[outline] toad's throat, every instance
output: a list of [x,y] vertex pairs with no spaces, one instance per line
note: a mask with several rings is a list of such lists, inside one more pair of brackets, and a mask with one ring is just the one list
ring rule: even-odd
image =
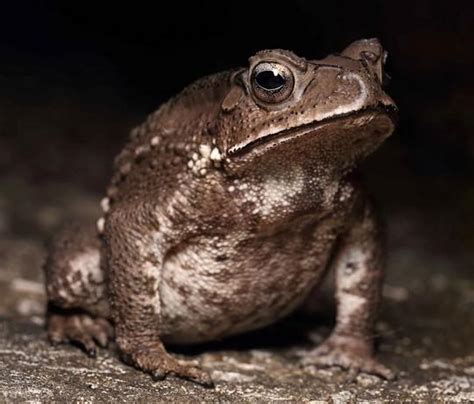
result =
[[280,144],[290,140],[296,139],[311,133],[313,134],[319,131],[323,128],[336,122],[344,121],[350,117],[355,118],[368,114],[372,114],[375,115],[380,113],[388,115],[393,120],[395,120],[396,112],[395,108],[384,105],[380,105],[374,108],[367,108],[360,111],[358,113],[350,112],[321,120],[312,122],[295,127],[275,132],[250,141],[246,143],[241,143],[230,148],[226,153],[230,156],[238,156],[243,155],[248,152],[261,146],[266,146],[273,142]]

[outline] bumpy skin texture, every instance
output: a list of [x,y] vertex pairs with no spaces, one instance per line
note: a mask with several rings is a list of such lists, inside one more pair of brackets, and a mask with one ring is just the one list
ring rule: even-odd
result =
[[[362,40],[354,43],[341,53],[318,61],[308,61],[284,50],[261,51],[250,59],[249,67],[206,77],[189,86],[148,118],[144,124],[132,131],[131,139],[115,161],[115,172],[102,203],[104,215],[97,223],[98,231],[72,229],[65,232],[54,242],[46,267],[49,307],[48,332],[52,342],[76,341],[93,355],[95,344],[105,345],[113,327],[117,344],[125,361],[161,379],[170,373],[207,385],[213,382],[197,364],[178,360],[167,353],[162,343],[189,344],[212,340],[262,327],[279,319],[298,307],[319,283],[331,265],[337,273],[337,325],[327,341],[303,357],[304,364],[325,366],[338,365],[354,372],[363,371],[390,378],[393,374],[373,358],[372,330],[380,297],[383,254],[379,230],[371,205],[355,178],[354,167],[393,132],[396,106],[381,88],[385,53],[377,40]],[[269,73],[281,81],[268,81]]]

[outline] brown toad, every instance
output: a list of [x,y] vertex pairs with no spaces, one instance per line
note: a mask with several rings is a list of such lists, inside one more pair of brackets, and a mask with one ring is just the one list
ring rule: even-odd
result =
[[391,372],[373,358],[373,327],[380,298],[383,254],[379,229],[371,205],[354,176],[354,166],[378,147],[394,131],[396,106],[381,86],[385,53],[377,39],[356,41],[339,54],[320,60],[305,60],[286,50],[265,50],[250,58],[247,68],[220,73],[198,80],[157,110],[142,125],[132,131],[131,139],[115,161],[115,172],[102,203],[104,214],[95,228],[71,227],[57,236],[46,264],[47,291],[49,301],[48,332],[51,342],[77,341],[93,356],[97,344],[106,345],[113,332],[124,360],[159,379],[171,374],[210,385],[209,375],[193,363],[179,360],[168,354],[162,343],[191,344],[218,339],[265,326],[285,316],[303,303],[331,266],[336,270],[337,324],[330,337],[302,360],[307,364],[330,365],[391,377]]

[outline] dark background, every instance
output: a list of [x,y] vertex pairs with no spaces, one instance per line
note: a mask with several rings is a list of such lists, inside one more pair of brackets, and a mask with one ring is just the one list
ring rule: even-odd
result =
[[40,220],[31,217],[41,203],[63,206],[78,193],[89,193],[99,198],[111,172],[112,159],[125,141],[129,129],[190,82],[206,74],[241,65],[257,50],[276,47],[290,49],[303,57],[316,58],[341,49],[354,40],[365,37],[378,37],[389,52],[388,72],[392,77],[388,91],[400,106],[400,122],[398,131],[363,167],[376,197],[392,219],[416,220],[430,237],[429,245],[456,253],[472,251],[474,244],[473,135],[474,41],[474,8],[469,1],[455,2],[414,1],[410,2],[299,1],[283,2],[234,1],[206,2],[134,2],[130,3],[79,1],[58,2],[34,1],[3,2],[0,11],[0,200],[7,209],[1,223],[4,231],[25,234],[52,230],[64,217],[50,213]]

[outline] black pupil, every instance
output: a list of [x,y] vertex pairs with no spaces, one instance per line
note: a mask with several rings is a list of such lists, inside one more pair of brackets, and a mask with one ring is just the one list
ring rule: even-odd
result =
[[266,90],[277,90],[284,86],[286,82],[285,78],[280,75],[281,74],[276,74],[272,71],[268,70],[269,71],[264,71],[257,74],[255,78],[257,84],[261,87]]

